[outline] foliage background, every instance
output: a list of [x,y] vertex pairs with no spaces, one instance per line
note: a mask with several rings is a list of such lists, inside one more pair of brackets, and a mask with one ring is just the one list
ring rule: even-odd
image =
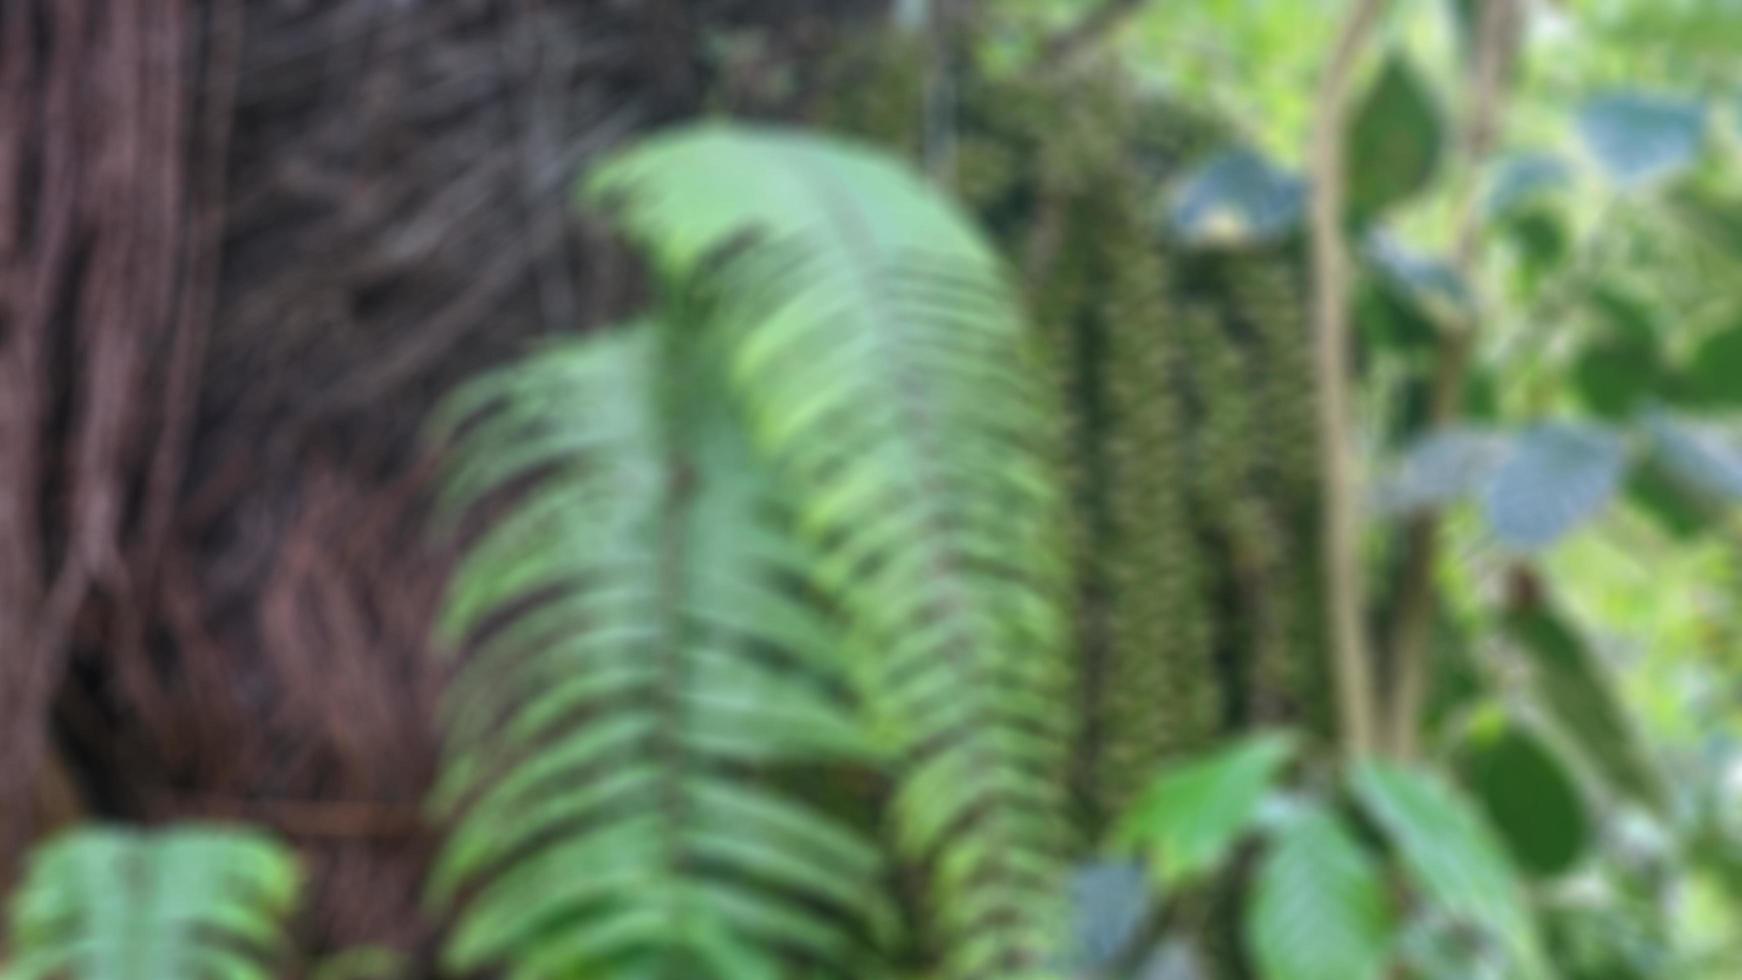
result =
[[[313,954],[369,942],[403,949],[423,976],[440,940],[419,894],[437,837],[421,809],[437,765],[434,701],[447,679],[429,629],[453,556],[425,533],[435,464],[417,436],[431,405],[457,382],[545,337],[619,320],[651,295],[643,268],[597,219],[569,206],[572,175],[641,133],[708,112],[791,120],[864,135],[937,169],[1014,262],[1066,412],[1077,567],[1073,627],[1084,666],[1072,790],[1086,827],[1104,828],[1165,760],[1262,723],[1294,723],[1318,752],[1334,730],[1317,617],[1315,500],[1301,253],[1288,241],[1208,254],[1161,235],[1168,195],[1214,147],[1243,142],[1285,172],[1303,168],[1315,86],[1337,22],[1315,4],[1233,0],[1133,5],[1087,55],[1056,53],[1086,12],[1080,3],[1012,0],[965,14],[972,28],[934,43],[867,47],[856,39],[892,15],[873,2],[401,4],[217,0],[116,6],[72,0],[23,0],[0,25],[8,62],[0,102],[13,131],[0,188],[5,251],[0,544],[0,880],[43,831],[81,820],[241,819],[274,829],[303,855],[313,892],[296,943]],[[1654,338],[1649,358],[1704,369],[1724,407],[1732,377],[1710,342],[1736,323],[1736,77],[1742,13],[1724,0],[1537,3],[1501,146],[1571,155],[1574,176],[1539,209],[1497,224],[1476,274],[1496,419],[1617,417],[1656,391],[1613,391],[1599,357],[1631,323]],[[1731,858],[1702,859],[1689,829],[1735,809],[1737,536],[1733,516],[1682,537],[1631,497],[1531,564],[1531,581],[1594,640],[1676,791],[1670,817],[1634,834],[1674,883],[1654,909],[1681,948],[1734,947]],[[1618,194],[1582,147],[1576,107],[1620,87],[1708,100],[1711,146],[1686,180]],[[1500,647],[1499,614],[1520,587],[1517,564],[1476,515],[1457,513],[1438,582],[1462,650]],[[1461,76],[1457,3],[1395,3],[1378,46],[1407,53],[1449,120]],[[1419,350],[1363,363],[1363,444],[1380,470],[1412,441],[1408,406],[1428,358]],[[1391,233],[1417,257],[1448,252],[1460,221],[1454,194],[1423,193],[1386,215]],[[1235,903],[1212,886],[1181,913],[1233,946]],[[1452,663],[1440,690],[1469,681]]]

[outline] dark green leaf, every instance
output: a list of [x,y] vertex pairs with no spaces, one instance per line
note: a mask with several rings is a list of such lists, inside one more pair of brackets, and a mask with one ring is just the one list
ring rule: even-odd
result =
[[1383,287],[1393,294],[1398,301],[1412,307],[1419,316],[1443,330],[1459,329],[1471,319],[1475,310],[1474,298],[1466,283],[1449,262],[1435,257],[1416,253],[1389,234],[1377,233],[1369,236],[1364,254]]
[[1494,423],[1500,416],[1500,400],[1497,373],[1492,367],[1480,366],[1471,372],[1466,385],[1463,402],[1465,416],[1473,422]]
[[1742,500],[1742,439],[1714,427],[1677,419],[1662,413],[1654,413],[1646,420],[1646,428],[1652,438],[1651,462],[1661,467],[1679,485],[1689,492],[1705,499],[1720,501]]
[[1246,942],[1264,980],[1367,980],[1381,976],[1394,928],[1381,868],[1338,819],[1316,806],[1306,806],[1289,815],[1271,843],[1256,880],[1253,904],[1247,916]]
[[1346,157],[1352,164],[1349,204],[1350,214],[1357,223],[1367,223],[1385,210],[1424,190],[1437,170],[1445,139],[1440,109],[1426,81],[1402,51],[1394,49],[1353,112]]
[[1166,770],[1140,797],[1115,834],[1122,845],[1139,847],[1149,858],[1164,890],[1214,870],[1240,838],[1249,831],[1275,778],[1294,750],[1291,737],[1271,732],[1248,737],[1207,756]]
[[1688,540],[1711,527],[1713,517],[1712,508],[1693,494],[1655,459],[1653,455],[1629,474],[1627,485],[1628,500],[1656,522],[1659,527],[1679,540]]
[[1501,718],[1497,725],[1480,727],[1469,734],[1457,753],[1457,767],[1465,783],[1508,848],[1513,860],[1522,868],[1537,875],[1550,876],[1566,873],[1588,849],[1591,831],[1582,796],[1571,774],[1539,736],[1514,720]]
[[1578,130],[1588,150],[1613,182],[1624,188],[1635,188],[1668,179],[1690,169],[1702,151],[1706,128],[1706,107],[1700,102],[1639,92],[1622,92],[1597,97],[1587,102],[1578,113]]
[[1550,609],[1538,609],[1509,614],[1504,625],[1529,660],[1532,677],[1532,691],[1554,725],[1566,735],[1578,752],[1613,790],[1653,807],[1663,804],[1663,788],[1657,772],[1605,670],[1579,635]]
[[1703,407],[1729,409],[1742,408],[1742,324],[1737,324],[1706,337],[1695,350],[1683,377],[1684,396],[1693,404]]
[[1627,420],[1653,400],[1663,386],[1663,373],[1658,345],[1654,341],[1634,335],[1612,335],[1599,338],[1583,349],[1576,358],[1572,371],[1574,388],[1585,407],[1602,418],[1613,421]]
[[1526,431],[1513,441],[1513,450],[1487,489],[1485,504],[1489,522],[1496,534],[1508,544],[1521,549],[1538,549],[1552,543],[1608,505],[1618,489],[1626,464],[1626,444],[1612,432],[1587,425],[1549,422]]
[[1608,282],[1593,283],[1586,300],[1610,334],[1655,343],[1662,331],[1651,303],[1631,290]]
[[1440,334],[1435,325],[1418,306],[1412,303],[1391,284],[1376,275],[1367,275],[1360,280],[1355,295],[1355,323],[1366,345],[1376,350],[1412,354],[1428,353],[1437,350]]
[[1511,242],[1520,259],[1520,272],[1525,289],[1532,289],[1547,274],[1562,264],[1571,252],[1571,241],[1564,217],[1558,212],[1541,204],[1521,208],[1515,213],[1501,220],[1501,232]]

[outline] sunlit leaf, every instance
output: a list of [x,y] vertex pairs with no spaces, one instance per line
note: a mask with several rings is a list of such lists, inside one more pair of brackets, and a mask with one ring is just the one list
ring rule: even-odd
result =
[[1530,152],[1507,155],[1496,162],[1492,170],[1483,208],[1491,219],[1511,214],[1547,196],[1569,187],[1573,178],[1572,168],[1560,157],[1546,153]]
[[1418,440],[1406,450],[1397,468],[1378,483],[1375,504],[1381,513],[1406,515],[1443,507],[1480,492],[1490,484],[1509,452],[1509,440],[1505,435],[1485,429],[1454,428],[1432,432]]
[[796,536],[768,469],[753,453],[694,321],[673,310],[669,317],[572,340],[479,376],[451,397],[460,430],[449,446],[448,505],[462,508],[519,483],[517,502],[472,546],[451,580],[445,626],[479,642],[447,693],[443,770],[431,804],[449,830],[429,876],[433,902],[453,917],[444,955],[456,975],[503,966],[530,977],[653,973],[725,980],[763,980],[784,953],[799,951],[819,961],[864,962],[863,928],[878,916],[882,853],[844,821],[767,780],[728,778],[785,764],[871,758],[870,740],[840,692],[847,676],[837,623],[792,583],[804,581],[815,558]]
[[1205,959],[1197,947],[1183,939],[1170,939],[1152,952],[1132,976],[1130,980],[1214,980],[1214,976],[1205,964]]
[[1614,433],[1587,424],[1547,423],[1525,431],[1514,440],[1509,458],[1500,466],[1486,492],[1485,506],[1491,528],[1503,542],[1523,550],[1547,546],[1597,513],[1615,497],[1626,466],[1626,443]]
[[1578,130],[1589,152],[1614,184],[1631,189],[1666,180],[1690,169],[1702,151],[1706,133],[1706,107],[1697,101],[1640,92],[1623,92],[1600,96],[1585,103],[1578,113]]
[[1387,762],[1368,762],[1357,766],[1351,779],[1355,796],[1394,847],[1411,878],[1438,910],[1486,933],[1508,954],[1518,980],[1539,980],[1547,975],[1542,953],[1519,882],[1501,844],[1467,800],[1440,777]]
[[1305,806],[1290,815],[1274,836],[1259,872],[1246,925],[1246,941],[1264,980],[1367,980],[1381,975],[1394,929],[1382,868],[1336,817],[1315,806]]
[[1132,947],[1153,909],[1153,904],[1148,877],[1140,865],[1127,862],[1104,861],[1083,866],[1073,875],[1070,886],[1073,912],[1075,949],[1071,964],[1078,969],[1099,970],[1108,968],[1123,957]]
[[1246,737],[1207,756],[1166,770],[1141,796],[1122,823],[1115,837],[1124,845],[1140,848],[1150,859],[1163,888],[1170,888],[1215,869],[1254,824],[1266,795],[1293,751],[1292,739],[1285,735],[1269,733]]
[[1005,264],[979,230],[921,174],[873,148],[781,128],[712,123],[689,126],[650,138],[589,174],[588,199],[613,203],[618,225],[669,279],[696,285],[716,302],[707,321],[723,347],[715,363],[744,413],[754,452],[771,463],[805,542],[817,552],[806,575],[851,624],[851,676],[883,748],[899,761],[891,808],[895,844],[929,869],[945,977],[959,978],[1038,973],[1056,951],[1064,915],[1066,800],[1057,775],[1067,765],[1073,721],[1060,706],[1070,687],[1065,638],[1065,502],[1051,465],[1061,436],[1058,413]]
[[1173,200],[1170,219],[1174,235],[1192,244],[1221,246],[1249,244],[1277,240],[1295,231],[1301,224],[1305,203],[1305,184],[1299,177],[1278,168],[1255,151],[1235,148],[1215,156],[1186,175]]

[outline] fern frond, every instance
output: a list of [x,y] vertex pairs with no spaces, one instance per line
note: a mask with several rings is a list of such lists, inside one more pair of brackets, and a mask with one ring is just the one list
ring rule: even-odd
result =
[[11,940],[14,962],[4,974],[6,980],[64,977],[79,980],[263,980],[279,974],[273,961],[282,950],[282,923],[295,904],[299,877],[293,856],[271,838],[249,831],[190,825],[157,832],[112,828],[76,830],[46,843],[32,855],[26,879],[11,909]]
[[987,246],[944,200],[905,169],[856,146],[766,130],[710,125],[651,140],[601,170],[590,190],[620,201],[623,226],[647,247],[670,279],[704,281],[719,298],[730,378],[747,408],[757,441],[782,468],[804,528],[821,549],[820,577],[849,613],[867,701],[901,757],[898,821],[907,851],[931,860],[949,977],[1020,977],[1044,971],[1062,915],[1062,771],[1070,721],[1062,646],[1062,520],[1054,464],[1056,416],[1002,267]]
[[861,961],[853,920],[876,905],[881,861],[875,849],[837,822],[766,786],[758,774],[779,762],[864,756],[866,740],[826,673],[838,639],[834,626],[799,587],[811,561],[779,519],[763,477],[685,324],[668,320],[553,348],[476,381],[452,400],[446,424],[458,427],[447,507],[465,511],[496,491],[517,492],[509,512],[479,539],[455,574],[444,625],[452,636],[477,638],[477,649],[452,686],[447,760],[434,804],[457,822],[434,873],[433,895],[444,904],[463,899],[448,961],[459,973],[507,962],[514,977],[617,976],[762,980],[782,975],[783,956],[835,967]]

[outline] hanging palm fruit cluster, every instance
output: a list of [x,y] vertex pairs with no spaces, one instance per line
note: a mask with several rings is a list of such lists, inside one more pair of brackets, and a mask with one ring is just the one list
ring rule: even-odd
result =
[[1091,831],[1123,808],[1162,762],[1206,745],[1220,733],[1252,724],[1288,722],[1321,732],[1328,725],[1313,534],[1317,474],[1303,268],[1298,248],[1203,252],[1170,241],[1163,204],[1174,177],[1227,139],[1217,124],[1166,101],[1140,96],[1116,69],[997,78],[967,68],[954,80],[948,159],[929,153],[928,76],[916,45],[885,41],[845,54],[814,115],[821,124],[924,157],[1000,242],[1026,292],[1039,340],[1067,403],[1070,450],[1064,463],[1073,499],[1081,737],[1074,787]]

